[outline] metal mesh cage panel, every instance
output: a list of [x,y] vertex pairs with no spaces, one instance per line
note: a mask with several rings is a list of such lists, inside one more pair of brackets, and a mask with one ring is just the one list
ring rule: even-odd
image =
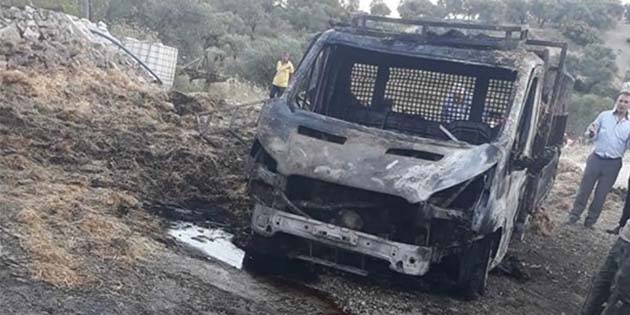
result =
[[353,64],[351,75],[351,83],[350,87],[351,91],[354,96],[362,105],[366,106],[370,106],[374,92],[374,89],[377,75],[378,67],[374,65],[362,64]]
[[[394,112],[420,116],[427,120],[447,123],[454,120],[470,120],[473,96],[475,92],[476,78],[471,76],[443,73],[424,70],[393,67],[389,69],[389,79],[385,85],[384,100]],[[505,119],[514,86],[513,81],[490,79],[488,83],[488,89],[482,113],[482,121],[492,127],[498,125]],[[350,87],[353,95],[362,105],[370,107],[374,93],[378,70],[378,66],[358,63],[352,66]]]
[[148,66],[163,82],[165,86],[169,87],[173,86],[176,69],[178,54],[178,50],[172,47],[166,46],[159,43],[155,43],[140,41],[130,38],[125,38],[124,43],[125,47],[128,49]]
[[385,88],[385,98],[393,103],[393,111],[407,114],[420,115],[426,120],[440,121],[444,121],[443,108],[448,102],[452,102],[453,92],[456,89],[464,92],[462,112],[459,113],[459,119],[465,120],[469,118],[472,99],[472,95],[474,91],[476,78],[467,76],[442,73],[423,70],[399,68],[390,68],[389,80]]
[[490,79],[484,109],[482,116],[482,121],[486,123],[492,127],[500,123],[500,121],[504,119],[507,112],[513,88],[513,82],[509,81]]

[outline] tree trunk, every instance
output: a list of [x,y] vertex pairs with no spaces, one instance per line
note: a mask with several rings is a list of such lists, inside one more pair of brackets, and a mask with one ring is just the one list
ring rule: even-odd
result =
[[81,2],[81,6],[80,4],[81,9],[81,13],[82,17],[87,19],[90,20],[91,20],[91,0],[80,0]]

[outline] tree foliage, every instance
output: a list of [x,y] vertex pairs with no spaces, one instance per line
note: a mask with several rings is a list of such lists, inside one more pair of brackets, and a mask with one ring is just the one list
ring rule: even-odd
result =
[[434,18],[438,19],[446,16],[447,12],[442,6],[434,4],[429,0],[402,0],[399,5],[397,9],[399,13],[402,18],[410,19],[419,18]]
[[530,3],[529,13],[532,17],[536,25],[540,27],[545,27],[548,22],[555,23],[557,24],[562,19],[563,15],[566,11],[558,0],[531,0]]
[[584,22],[577,21],[568,23],[562,26],[561,30],[563,34],[577,44],[581,46],[586,46],[592,44],[599,44],[604,43],[600,36],[600,32],[594,28],[590,26]]
[[564,21],[582,21],[591,26],[600,29],[608,29],[615,25],[616,20],[620,17],[619,12],[622,12],[623,8],[620,3],[614,3],[611,1],[602,1],[583,0],[572,3],[567,3],[573,6],[571,10],[568,10],[567,14],[564,18]]
[[593,94],[573,94],[571,101],[571,110],[569,114],[567,129],[567,133],[576,136],[582,135],[590,123],[595,120],[596,116],[602,111],[612,109],[614,103],[614,99]]
[[358,11],[360,4],[360,0],[340,0],[339,2],[344,10],[348,11],[349,12],[354,12]]
[[504,15],[507,22],[519,24],[527,24],[529,20],[530,16],[530,1],[526,0],[506,0],[505,5],[505,10]]
[[497,23],[505,21],[505,2],[502,0],[467,0],[463,2],[463,10],[468,18],[483,21],[487,23]]
[[373,0],[370,4],[370,13],[374,15],[385,16],[386,16],[390,15],[391,11],[389,7],[387,5],[383,0]]
[[580,55],[574,54],[567,57],[567,66],[570,72],[576,76],[576,84],[575,88],[578,92],[585,93],[593,93],[603,95],[610,94],[615,90],[612,86],[612,82],[618,71],[616,60],[616,56],[613,50],[604,46],[595,44],[592,44],[585,47]]
[[28,0],[30,1],[22,0],[4,0],[0,2],[4,5],[11,6],[21,6],[28,5],[51,10],[60,11],[75,15],[80,15],[80,8],[79,3],[75,0]]
[[551,23],[556,27],[560,27],[567,23],[584,23],[592,28],[601,29],[608,29],[614,26],[616,21],[620,18],[624,11],[623,6],[619,0],[438,0],[436,4],[429,0],[402,0],[398,8],[400,15],[404,17],[429,17],[440,18],[445,17],[484,21],[489,23],[508,22],[523,24],[532,23],[540,27],[544,27]]
[[238,76],[261,85],[267,85],[273,76],[275,63],[283,52],[289,52],[294,60],[300,58],[307,39],[310,35],[328,28],[331,20],[340,20],[348,16],[350,12],[358,9],[359,0],[322,0],[318,1],[302,0],[184,0],[174,1],[152,0],[92,0],[93,16],[110,24],[127,25],[154,32],[164,44],[177,47],[180,51],[181,63],[185,64],[196,58],[206,57],[208,71],[217,72],[213,77]]
[[286,30],[278,30],[282,32],[300,31],[309,33],[321,31],[327,28],[331,19],[336,20],[340,19],[356,9],[358,4],[348,3],[343,6],[338,0],[322,0],[318,1],[304,0],[285,0],[286,5],[280,11],[272,16],[284,19],[290,24]]

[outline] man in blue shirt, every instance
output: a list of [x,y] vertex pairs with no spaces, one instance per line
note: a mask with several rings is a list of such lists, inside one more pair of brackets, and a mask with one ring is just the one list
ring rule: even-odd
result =
[[592,228],[599,218],[606,197],[615,182],[622,165],[622,158],[629,144],[630,136],[630,122],[627,111],[630,107],[630,93],[624,90],[618,97],[614,110],[605,111],[599,114],[597,118],[588,128],[586,135],[594,140],[595,146],[593,153],[589,156],[573,207],[569,215],[568,224],[574,224],[579,220],[593,189],[597,185],[584,225],[588,228]]

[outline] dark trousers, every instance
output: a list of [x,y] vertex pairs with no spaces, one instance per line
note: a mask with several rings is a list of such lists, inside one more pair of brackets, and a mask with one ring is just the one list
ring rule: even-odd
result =
[[270,93],[270,98],[274,98],[279,97],[283,94],[286,88],[275,86],[277,85],[272,85]]
[[594,197],[589,207],[588,215],[583,225],[587,226],[591,226],[595,224],[599,217],[605,200],[607,195],[611,189],[615,182],[622,165],[622,159],[605,159],[600,157],[593,153],[587,158],[586,167],[577,194],[573,207],[570,214],[570,220],[574,222],[578,221],[585,208],[590,195],[595,187]]
[[626,195],[626,199],[625,201],[623,210],[622,215],[619,221],[619,226],[625,226],[627,222],[630,217],[630,178],[629,178],[627,194]]
[[615,315],[630,314],[630,243],[619,238],[610,251],[608,256],[593,280],[591,288],[581,312],[582,315]]

